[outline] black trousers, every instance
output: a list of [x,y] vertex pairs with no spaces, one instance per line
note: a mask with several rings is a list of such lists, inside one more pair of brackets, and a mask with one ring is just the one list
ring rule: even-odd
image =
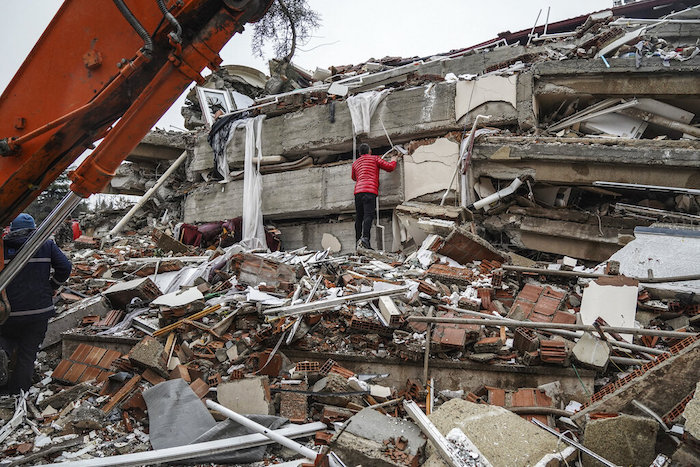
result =
[[0,391],[18,394],[20,389],[27,391],[31,385],[34,368],[34,363],[40,346],[43,341],[47,330],[48,318],[33,320],[19,320],[11,318],[0,327],[0,348],[6,352],[10,360],[14,362],[14,370],[10,376],[7,386],[0,389]]
[[355,204],[356,214],[355,225],[356,241],[359,241],[362,237],[369,245],[371,226],[376,214],[376,201],[377,195],[373,193],[357,193],[355,196]]

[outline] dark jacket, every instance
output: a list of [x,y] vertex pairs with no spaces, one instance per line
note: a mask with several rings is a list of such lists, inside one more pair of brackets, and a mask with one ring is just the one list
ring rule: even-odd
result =
[[[69,260],[52,240],[47,240],[6,288],[6,292],[11,308],[10,319],[30,320],[47,319],[54,315],[53,291],[69,278],[72,266]],[[8,233],[4,238],[4,252],[6,265],[16,256],[22,246],[34,231],[34,229],[22,229]],[[50,274],[53,267],[53,276]]]

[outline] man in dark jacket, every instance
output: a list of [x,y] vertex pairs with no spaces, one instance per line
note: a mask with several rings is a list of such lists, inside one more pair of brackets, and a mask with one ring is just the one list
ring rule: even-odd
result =
[[359,146],[360,157],[352,165],[351,179],[356,181],[354,192],[356,213],[355,226],[357,247],[370,249],[370,235],[371,227],[376,211],[376,201],[378,194],[380,169],[390,172],[396,168],[398,162],[394,157],[390,162],[371,154],[371,149],[368,144],[364,143]]
[[[2,392],[17,394],[21,390],[27,391],[31,385],[35,359],[40,345],[44,339],[49,319],[54,315],[53,294],[69,277],[72,267],[69,260],[52,240],[47,240],[5,289],[10,306],[10,315],[6,322],[0,326],[0,384]],[[12,222],[10,233],[3,238],[5,264],[9,263],[16,255],[35,230],[36,226],[33,218],[28,214],[22,213]],[[14,371],[8,380],[7,359],[14,361]]]

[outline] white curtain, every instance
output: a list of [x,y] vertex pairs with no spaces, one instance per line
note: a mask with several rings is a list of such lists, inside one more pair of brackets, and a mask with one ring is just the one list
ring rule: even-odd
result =
[[389,88],[381,91],[370,91],[351,96],[347,98],[348,107],[350,112],[355,135],[359,135],[369,133],[370,129],[370,121],[372,116],[382,99],[392,91]]
[[[242,221],[242,244],[250,249],[267,248],[263,223],[262,206],[262,178],[259,171],[260,162],[263,156],[262,151],[262,125],[265,115],[261,115],[254,118],[245,120],[246,136],[245,149],[243,206]],[[252,161],[257,158],[257,165]]]

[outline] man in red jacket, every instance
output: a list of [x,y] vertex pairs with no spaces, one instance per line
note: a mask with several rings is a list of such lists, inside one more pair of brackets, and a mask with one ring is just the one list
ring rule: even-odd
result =
[[376,214],[376,200],[378,195],[379,179],[379,169],[391,172],[396,168],[397,162],[395,157],[389,162],[376,155],[372,155],[369,144],[364,143],[359,146],[360,157],[352,165],[352,179],[356,181],[354,192],[356,213],[355,227],[357,247],[371,249],[370,240],[370,233],[373,220]]

